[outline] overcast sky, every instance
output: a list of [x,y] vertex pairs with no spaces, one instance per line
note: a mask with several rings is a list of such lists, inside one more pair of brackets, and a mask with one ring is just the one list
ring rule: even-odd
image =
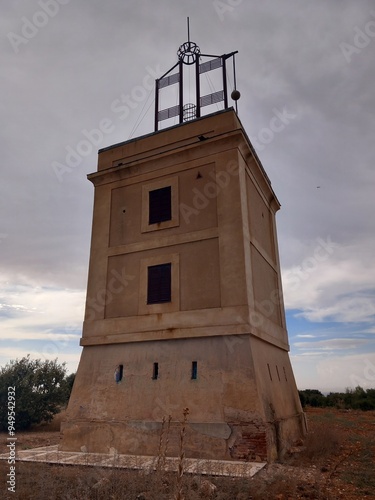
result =
[[[29,353],[34,357],[65,360],[70,371],[77,370],[90,244],[93,188],[85,175],[96,170],[98,149],[153,131],[153,119],[151,82],[177,62],[176,50],[187,38],[185,17],[190,16],[190,34],[203,53],[221,54],[237,50],[237,84],[241,94],[238,114],[269,176],[282,207],[277,216],[279,244],[292,360],[298,387],[338,390],[356,386],[375,387],[375,234],[374,191],[375,169],[375,64],[375,6],[372,0],[332,0],[328,2],[313,0],[222,0],[159,1],[155,0],[15,0],[1,4],[1,125],[0,316],[0,365]],[[93,129],[103,129],[82,154],[72,154]],[[272,131],[273,118],[283,112],[283,130]]]

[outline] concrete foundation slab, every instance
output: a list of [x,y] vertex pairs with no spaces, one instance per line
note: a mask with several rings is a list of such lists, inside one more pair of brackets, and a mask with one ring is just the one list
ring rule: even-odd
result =
[[[16,458],[17,462],[35,462],[52,464],[89,466],[130,469],[150,471],[157,468],[158,457],[112,454],[104,454],[77,452],[74,453],[70,452],[59,451],[58,445],[18,451]],[[252,477],[263,468],[266,464],[265,462],[246,462],[214,460],[200,460],[188,458],[184,459],[185,467],[185,472],[191,474],[239,477]],[[178,458],[166,457],[164,467],[165,471],[174,472],[178,470]],[[10,456],[7,454],[0,455],[0,460],[7,460]]]

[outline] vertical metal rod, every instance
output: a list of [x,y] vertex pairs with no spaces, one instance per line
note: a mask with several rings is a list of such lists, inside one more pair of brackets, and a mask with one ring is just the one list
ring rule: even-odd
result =
[[200,82],[199,63],[199,57],[197,54],[195,67],[196,75],[196,116],[198,119],[201,115],[200,98]]
[[[233,55],[233,65],[234,83],[234,90],[237,90],[236,73],[235,55],[234,53]],[[238,100],[235,101],[235,107],[237,115],[238,113]]]
[[180,76],[179,87],[179,123],[183,123],[183,63],[181,59],[179,62],[179,72]]
[[223,68],[223,82],[224,100],[224,109],[228,108],[228,104],[227,85],[227,80],[226,65],[226,61],[225,56],[222,56]]
[[190,28],[189,17],[187,17],[187,21],[188,37],[188,42],[190,42]]
[[158,131],[158,123],[159,101],[159,81],[157,78],[155,81],[155,123],[155,132]]

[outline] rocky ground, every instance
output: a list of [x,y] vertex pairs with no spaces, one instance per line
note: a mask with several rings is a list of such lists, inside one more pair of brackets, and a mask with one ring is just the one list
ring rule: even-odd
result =
[[[375,412],[346,411],[331,409],[316,409],[308,408],[307,413],[310,431],[304,442],[293,448],[281,463],[269,464],[252,479],[240,478],[212,478],[183,476],[185,500],[207,499],[224,500],[235,500],[346,499],[350,500],[375,499],[375,476],[374,472],[375,450]],[[116,471],[91,468],[27,463],[16,463],[16,493],[6,492],[6,476],[10,466],[2,460],[0,466],[0,498],[21,499],[77,499],[173,500],[176,489],[176,476],[171,474],[146,474],[133,471]],[[38,427],[27,433],[17,433],[17,449],[24,449],[59,444],[59,417],[51,425]],[[6,434],[0,434],[0,445],[3,453],[6,449]]]

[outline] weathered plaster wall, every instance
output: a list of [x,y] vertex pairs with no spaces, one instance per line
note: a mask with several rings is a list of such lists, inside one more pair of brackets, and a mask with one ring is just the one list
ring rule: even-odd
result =
[[[95,346],[84,349],[63,430],[63,448],[80,450],[83,445],[90,451],[108,452],[112,446],[122,453],[131,453],[135,438],[145,447],[142,452],[152,454],[157,453],[162,419],[171,415],[175,428],[177,421],[182,419],[183,409],[189,407],[189,427],[191,431],[191,443],[187,443],[191,453],[202,448],[201,440],[209,439],[214,445],[215,453],[211,450],[201,450],[201,456],[214,457],[220,448],[220,458],[230,458],[232,449],[235,457],[242,438],[239,434],[238,419],[250,426],[262,421],[262,407],[259,400],[249,338],[245,337],[236,345],[224,336],[207,338],[124,344],[113,346]],[[123,365],[123,379],[117,384],[114,376],[117,365]],[[192,379],[192,361],[197,361],[197,379]],[[133,428],[137,431],[130,440],[119,436],[124,432],[130,436]],[[153,379],[153,364],[158,363],[158,379]],[[98,432],[114,424],[113,435],[108,431]]]
[[[230,110],[106,149],[99,153],[98,172],[89,176],[95,187],[94,213],[85,323],[81,343],[84,347],[65,422],[62,427],[62,449],[108,452],[114,449],[122,453],[157,454],[163,417],[172,416],[169,453],[176,454],[182,408],[190,408],[186,445],[188,456],[229,459],[272,459],[302,434],[303,426],[302,412],[288,355],[275,222],[275,214],[279,205],[264,171],[234,112]],[[172,268],[171,301],[163,304],[146,304],[147,266],[170,261]],[[171,185],[172,217],[155,226],[148,223],[148,191]],[[191,380],[192,361],[198,362],[198,380]],[[124,378],[116,384],[113,372],[121,365]],[[154,363],[158,363],[158,379],[152,380]]]

